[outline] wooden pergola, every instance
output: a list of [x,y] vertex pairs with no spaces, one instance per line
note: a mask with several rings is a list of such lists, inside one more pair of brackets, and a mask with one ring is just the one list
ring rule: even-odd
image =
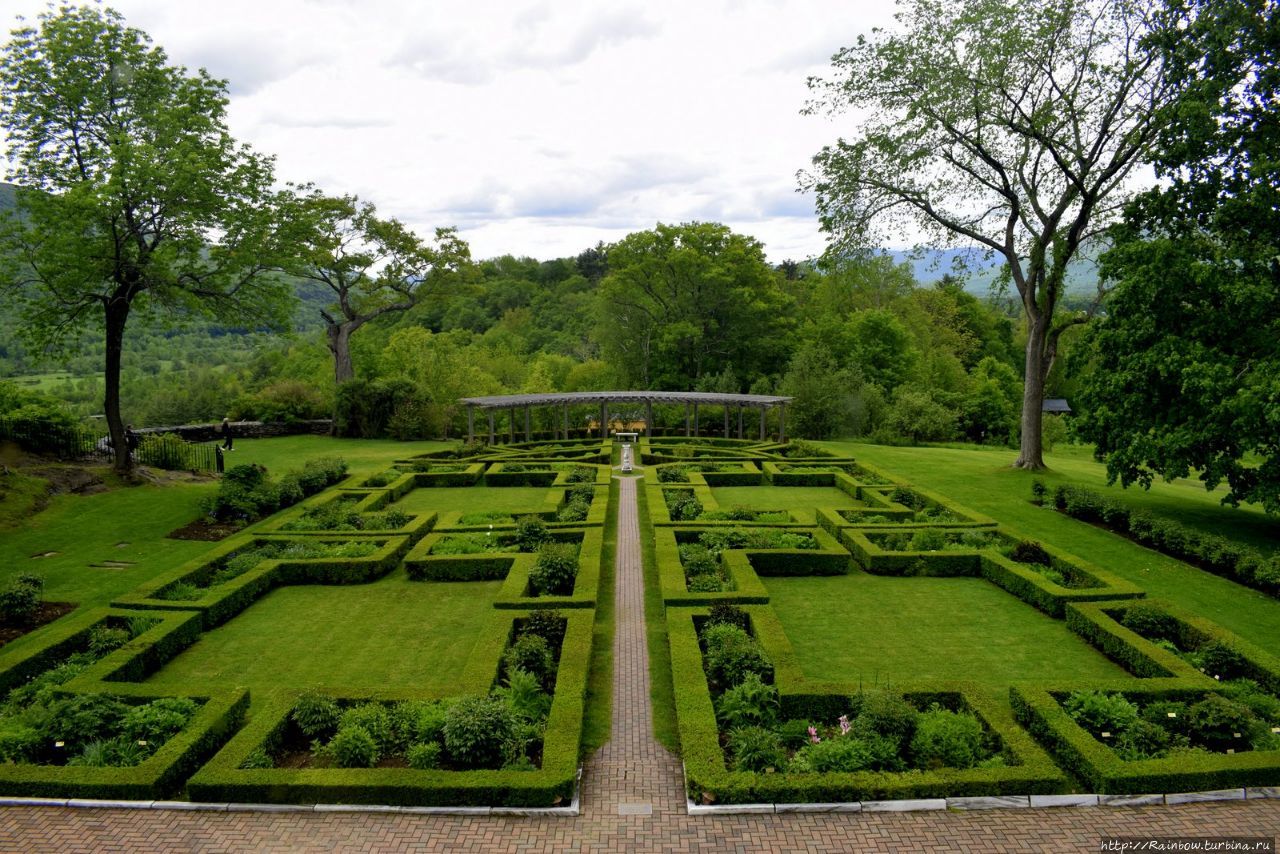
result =
[[701,407],[722,408],[724,436],[729,438],[731,427],[731,412],[736,411],[738,439],[745,438],[744,412],[757,409],[759,417],[759,437],[762,441],[767,436],[767,414],[770,409],[778,408],[778,441],[785,441],[785,410],[792,397],[703,392],[630,391],[586,392],[502,395],[459,399],[467,407],[468,441],[475,441],[475,412],[481,409],[488,417],[488,439],[490,444],[496,443],[495,414],[507,410],[510,441],[515,441],[516,411],[524,410],[524,441],[532,441],[531,414],[534,407],[561,410],[561,418],[556,420],[555,437],[568,439],[570,428],[569,407],[589,405],[599,407],[601,432],[608,428],[610,404],[645,404],[645,435],[653,435],[653,404],[683,404],[685,409],[685,435],[691,437],[699,436]]

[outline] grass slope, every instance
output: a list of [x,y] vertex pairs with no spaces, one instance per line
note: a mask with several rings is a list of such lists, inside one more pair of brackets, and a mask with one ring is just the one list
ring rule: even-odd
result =
[[[1097,564],[1142,587],[1150,596],[1169,599],[1263,646],[1280,649],[1280,601],[1145,548],[1115,534],[1029,503],[1031,482],[1037,475],[1010,468],[1015,453],[1008,449],[888,447],[848,442],[824,443],[830,449],[859,458],[940,493],[961,504],[991,516],[1026,535],[1043,540]],[[1049,484],[1069,482],[1104,490],[1136,506],[1234,538],[1274,549],[1280,544],[1280,523],[1253,509],[1220,506],[1221,493],[1209,494],[1196,482],[1156,483],[1149,492],[1105,487],[1105,467],[1093,461],[1081,448],[1068,448],[1064,453],[1046,455],[1051,471],[1039,475]]]

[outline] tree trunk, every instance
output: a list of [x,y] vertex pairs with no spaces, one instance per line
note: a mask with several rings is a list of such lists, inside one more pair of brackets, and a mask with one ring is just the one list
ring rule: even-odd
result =
[[1046,317],[1029,318],[1029,335],[1026,348],[1024,390],[1021,419],[1020,453],[1013,466],[1028,470],[1044,470],[1046,466],[1043,460],[1042,441],[1042,429],[1044,389],[1051,360],[1046,358],[1046,349],[1050,319]]
[[340,385],[354,378],[354,371],[350,353],[349,339],[354,327],[351,323],[332,323],[327,326],[328,346],[334,357],[335,379],[336,383]]
[[104,410],[113,451],[114,467],[119,473],[126,474],[131,470],[132,464],[120,411],[120,381],[123,338],[129,311],[129,303],[123,299],[117,298],[106,303],[105,316]]

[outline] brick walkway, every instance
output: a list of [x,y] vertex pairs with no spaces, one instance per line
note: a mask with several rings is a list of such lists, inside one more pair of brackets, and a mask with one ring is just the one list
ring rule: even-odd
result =
[[575,819],[425,817],[388,814],[227,813],[43,808],[0,809],[0,852],[208,851],[475,851],[479,852],[578,851],[937,851],[960,852],[1015,851],[1097,851],[1102,836],[1280,835],[1280,800],[1199,804],[1165,807],[946,812],[690,817],[684,813],[678,762],[653,740],[643,613],[643,584],[634,480],[622,480],[617,557],[614,717],[610,742],[588,761],[583,780],[582,815]]

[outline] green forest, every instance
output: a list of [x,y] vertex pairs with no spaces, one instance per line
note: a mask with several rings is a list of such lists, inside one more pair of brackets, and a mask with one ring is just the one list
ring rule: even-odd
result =
[[[771,262],[761,241],[717,221],[659,222],[566,258],[473,257],[464,236],[448,224],[422,236],[366,199],[276,180],[273,158],[233,139],[226,122],[229,82],[170,63],[164,52],[110,8],[50,9],[0,51],[0,116],[11,164],[0,202],[0,368],[7,410],[65,405],[63,417],[103,417],[124,470],[124,428],[232,419],[287,421],[333,417],[338,435],[408,439],[457,437],[465,422],[460,396],[624,388],[769,393],[789,396],[793,435],[905,443],[962,441],[1018,447],[1017,468],[1044,469],[1043,449],[1065,439],[1091,443],[1123,485],[1197,474],[1209,489],[1226,481],[1230,497],[1280,509],[1280,225],[1277,170],[1280,23],[1267,0],[1030,2],[903,0],[896,27],[838,50],[825,76],[809,78],[804,115],[858,118],[796,174],[797,189],[812,194],[827,248],[820,257]],[[976,270],[920,263],[976,253]],[[1068,399],[1072,418],[1042,415],[1046,398]],[[899,248],[901,234],[916,235],[914,255]]]

